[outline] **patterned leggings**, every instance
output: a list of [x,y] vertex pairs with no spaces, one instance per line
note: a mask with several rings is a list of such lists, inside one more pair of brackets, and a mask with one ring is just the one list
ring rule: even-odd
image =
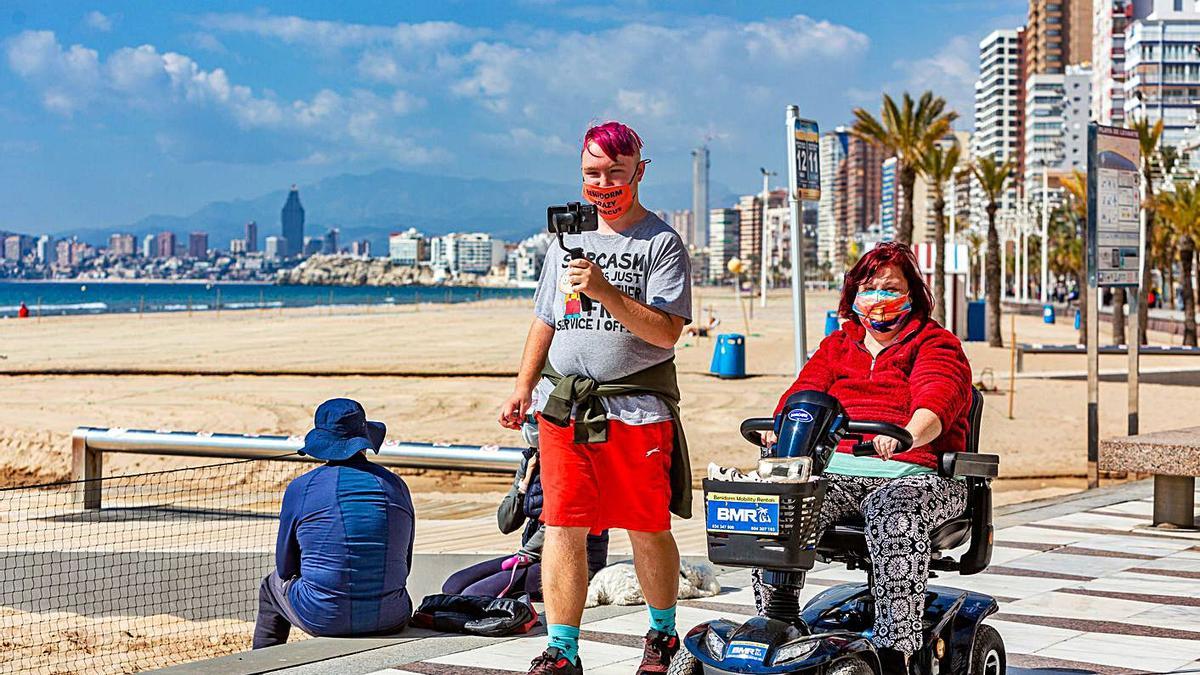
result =
[[[889,648],[911,655],[921,646],[921,627],[930,558],[930,534],[933,528],[963,513],[966,505],[966,485],[961,481],[928,473],[893,479],[825,474],[828,484],[818,523],[821,531],[850,517],[861,514],[865,521],[865,533],[872,561],[874,579],[872,589],[876,607],[875,630],[871,640],[876,647]],[[758,613],[762,615],[773,589],[762,584],[760,569],[753,571],[753,586]]]

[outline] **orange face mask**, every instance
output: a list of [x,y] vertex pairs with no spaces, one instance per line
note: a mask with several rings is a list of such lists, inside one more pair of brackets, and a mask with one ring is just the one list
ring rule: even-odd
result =
[[[582,189],[582,197],[587,201],[595,205],[599,216],[607,221],[617,220],[630,210],[634,202],[635,186],[641,176],[635,174],[634,181],[629,184],[606,187],[593,186],[584,183]],[[644,166],[650,160],[643,160],[639,165]]]

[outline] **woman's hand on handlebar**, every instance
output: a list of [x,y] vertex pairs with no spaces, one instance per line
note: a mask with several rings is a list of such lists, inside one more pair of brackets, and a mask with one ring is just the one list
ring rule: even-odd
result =
[[876,435],[871,441],[879,458],[886,461],[891,459],[894,454],[899,450],[899,441],[892,437],[880,435]]
[[769,447],[777,442],[777,437],[774,431],[764,431],[760,433],[761,442],[760,443],[762,447]]

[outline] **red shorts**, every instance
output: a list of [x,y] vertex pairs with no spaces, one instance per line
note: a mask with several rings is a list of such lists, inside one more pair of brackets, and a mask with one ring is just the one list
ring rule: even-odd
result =
[[595,444],[575,444],[573,424],[564,428],[544,420],[538,415],[540,459],[539,460],[544,497],[541,520],[549,526],[588,527],[594,535],[611,528],[637,531],[656,532],[669,530],[671,491],[669,473],[674,440],[673,421],[667,421],[643,425],[628,425],[615,420],[608,420],[607,442]]

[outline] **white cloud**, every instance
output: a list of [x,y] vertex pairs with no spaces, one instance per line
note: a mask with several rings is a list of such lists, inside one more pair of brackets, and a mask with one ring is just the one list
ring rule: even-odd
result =
[[906,75],[900,86],[909,91],[915,96],[927,89],[946,99],[949,108],[959,113],[959,121],[955,123],[957,128],[970,129],[973,125],[974,101],[974,88],[978,73],[978,40],[965,36],[956,36],[944,45],[933,55],[919,59],[898,61],[894,66]]
[[113,18],[104,14],[97,10],[92,10],[85,15],[84,20],[85,25],[96,31],[103,32],[110,32],[113,28]]
[[[398,117],[424,105],[424,99],[399,90],[386,98],[361,89],[344,94],[324,88],[308,99],[285,101],[232,81],[224,69],[206,70],[188,56],[174,52],[159,52],[152,44],[118,49],[101,62],[97,52],[77,45],[64,49],[53,33],[26,31],[7,41],[5,50],[10,68],[39,91],[44,108],[67,117],[89,103],[120,109],[131,105],[156,114],[165,123],[195,113],[219,116],[241,131],[292,134],[331,146],[345,153],[382,153],[401,163],[415,164],[444,159],[444,153],[423,147],[402,135],[392,122]],[[203,129],[181,129],[158,134],[159,146],[168,149],[195,147],[197,140],[182,138],[187,131],[203,137]]]
[[431,48],[472,39],[482,35],[482,31],[451,22],[435,21],[411,24],[402,22],[392,26],[370,25],[331,21],[312,20],[294,16],[279,16],[262,13],[258,14],[231,13],[227,14],[206,14],[197,19],[199,24],[210,29],[230,33],[246,33],[277,39],[290,44],[301,44],[317,48],[360,48],[371,45],[385,44],[404,49]]
[[479,138],[485,143],[501,150],[519,153],[532,152],[547,155],[557,155],[568,154],[577,149],[556,135],[540,135],[527,128],[513,128],[500,133],[488,134],[480,134]]

